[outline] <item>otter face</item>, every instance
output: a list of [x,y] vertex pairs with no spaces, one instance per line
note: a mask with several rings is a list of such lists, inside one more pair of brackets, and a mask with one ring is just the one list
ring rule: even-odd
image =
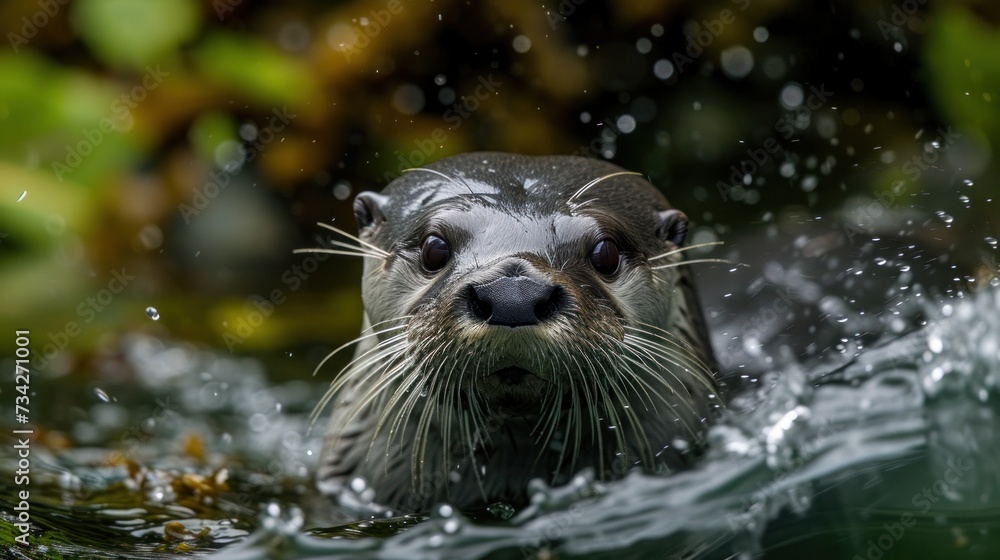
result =
[[[487,429],[517,419],[534,433],[519,446],[553,459],[535,459],[549,473],[578,468],[583,454],[600,463],[613,456],[649,468],[672,438],[695,436],[708,413],[714,388],[707,342],[695,322],[683,317],[692,312],[678,267],[688,221],[646,181],[609,164],[573,157],[536,158],[493,154],[470,154],[444,160],[396,179],[383,194],[361,192],[354,203],[361,241],[384,252],[384,258],[367,258],[362,288],[367,318],[379,342],[348,375],[368,376],[367,383],[386,395],[381,400],[362,389],[357,402],[382,404],[376,431],[388,427],[388,442],[412,424],[413,465],[424,464],[423,449],[432,438],[445,438],[443,463],[451,465],[458,456],[479,465],[503,456]],[[584,434],[592,435],[589,453]]]

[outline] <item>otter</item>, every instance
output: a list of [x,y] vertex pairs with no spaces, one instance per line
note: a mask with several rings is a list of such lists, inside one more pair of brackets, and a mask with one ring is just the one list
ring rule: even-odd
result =
[[602,161],[577,156],[527,156],[485,152],[452,156],[402,174],[380,193],[360,192],[353,203],[359,236],[328,226],[351,240],[320,251],[363,257],[363,329],[353,359],[335,379],[316,410],[333,405],[317,476],[319,488],[346,501],[378,504],[395,512],[425,511],[441,501],[466,510],[495,503],[524,504],[530,479],[561,485],[586,466],[602,479],[615,479],[631,471],[667,472],[686,467],[709,420],[723,404],[710,343],[684,255],[689,220],[641,175]]

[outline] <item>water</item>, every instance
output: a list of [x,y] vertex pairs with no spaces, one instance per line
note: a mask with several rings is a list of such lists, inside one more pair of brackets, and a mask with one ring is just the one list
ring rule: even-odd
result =
[[[315,495],[310,478],[320,448],[317,433],[305,437],[306,417],[318,390],[306,383],[270,384],[255,360],[230,358],[141,335],[129,336],[123,354],[146,397],[103,382],[83,402],[70,387],[72,405],[87,413],[63,427],[77,447],[66,450],[68,438],[49,433],[33,446],[31,509],[34,528],[31,553],[14,557],[160,558],[185,553],[231,559],[354,557],[391,558],[754,558],[820,558],[993,557],[999,549],[1000,467],[997,392],[1000,382],[1000,290],[996,287],[932,296],[924,292],[903,263],[877,256],[865,270],[892,270],[884,288],[888,303],[874,315],[832,291],[854,272],[827,284],[807,272],[811,261],[803,258],[785,268],[772,261],[747,285],[757,304],[715,326],[721,362],[732,361],[733,382],[750,386],[709,434],[710,449],[697,468],[665,478],[634,474],[618,482],[600,483],[584,471],[566,488],[531,487],[532,505],[510,517],[511,511],[462,513],[444,507],[428,515],[359,521]],[[789,315],[761,316],[768,286],[790,285]],[[801,353],[778,333],[789,317],[806,330],[823,323],[800,343]],[[12,511],[14,490],[5,476],[0,494],[5,517]],[[811,313],[795,308],[807,302],[822,313],[808,326]],[[738,332],[744,340],[736,347],[720,339]],[[741,306],[737,293],[725,305]]]

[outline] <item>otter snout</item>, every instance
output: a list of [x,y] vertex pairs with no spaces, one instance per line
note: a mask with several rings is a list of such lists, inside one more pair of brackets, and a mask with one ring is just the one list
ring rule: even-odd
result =
[[539,281],[525,275],[505,275],[485,283],[471,285],[464,295],[468,300],[468,310],[472,316],[491,325],[514,327],[536,325],[559,312],[562,298],[562,289],[556,285]]

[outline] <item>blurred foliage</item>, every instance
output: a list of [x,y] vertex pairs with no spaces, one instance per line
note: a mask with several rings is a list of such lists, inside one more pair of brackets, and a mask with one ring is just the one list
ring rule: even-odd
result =
[[[314,222],[334,222],[352,231],[350,196],[363,189],[377,189],[403,169],[459,152],[481,149],[603,157],[646,174],[705,229],[730,240],[750,225],[802,216],[838,215],[854,199],[870,200],[904,180],[905,203],[929,217],[938,209],[957,215],[956,228],[928,227],[927,242],[942,252],[961,246],[955,259],[973,268],[989,249],[980,240],[995,233],[1000,85],[1000,9],[986,2],[933,3],[907,15],[898,2],[670,1],[601,3],[595,0],[552,3],[363,0],[348,2],[197,0],[6,0],[0,7],[0,27],[6,36],[0,63],[0,326],[33,329],[37,346],[59,338],[71,320],[83,327],[54,362],[58,371],[72,370],[73,358],[112,344],[116,334],[139,328],[220,347],[256,309],[248,297],[282,291],[288,300],[232,349],[263,352],[335,345],[353,336],[360,323],[359,262],[329,259],[297,285],[287,276],[305,261],[291,249],[316,244],[324,233]],[[774,136],[779,146],[738,200],[718,188],[753,150]],[[914,180],[903,163],[925,153],[939,126],[960,132],[960,144]],[[124,267],[137,278],[91,319],[78,311]],[[829,90],[833,96],[809,115],[778,102],[788,86]],[[720,61],[740,45],[753,54],[747,76],[729,74]],[[783,118],[796,125],[789,137],[775,133]],[[145,317],[147,305],[160,310],[159,323]],[[712,39],[692,49],[699,32]],[[313,365],[319,361],[310,353],[299,363]],[[725,9],[735,17],[720,24]],[[963,192],[975,203],[958,202]]]

